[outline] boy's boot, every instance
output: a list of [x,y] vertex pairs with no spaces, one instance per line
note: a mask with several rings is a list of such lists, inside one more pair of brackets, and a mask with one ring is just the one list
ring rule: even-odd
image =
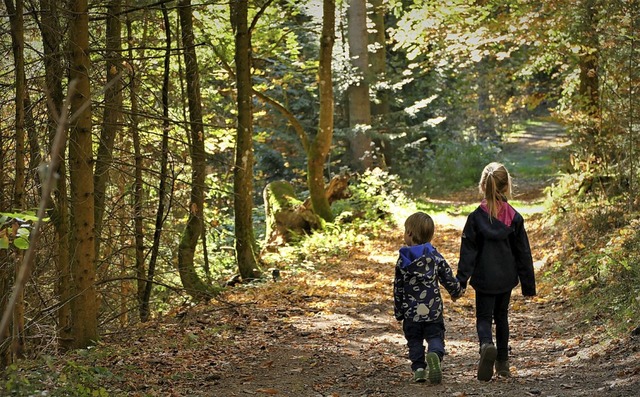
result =
[[490,381],[493,375],[494,369],[494,363],[496,362],[497,350],[494,344],[486,343],[481,346],[480,353],[480,358],[477,375],[477,379],[483,381]]
[[509,360],[507,359],[505,360],[496,360],[495,363],[495,371],[497,376],[506,377],[510,377],[511,375],[510,371]]
[[431,352],[426,355],[426,359],[428,367],[428,377],[431,384],[437,384],[441,383],[442,379],[442,371],[440,363],[440,359],[437,353]]
[[414,373],[413,380],[414,382],[421,383],[426,381],[426,373],[425,369],[421,368],[418,368]]

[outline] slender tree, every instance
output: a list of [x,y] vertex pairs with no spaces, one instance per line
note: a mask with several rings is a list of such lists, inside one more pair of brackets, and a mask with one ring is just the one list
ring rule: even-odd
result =
[[183,285],[189,294],[195,299],[200,300],[209,296],[209,291],[196,272],[194,262],[196,247],[202,232],[205,181],[205,162],[204,133],[202,117],[202,109],[200,93],[200,85],[192,19],[192,9],[190,0],[179,0],[179,10],[182,41],[184,49],[185,71],[187,83],[187,92],[189,112],[189,129],[192,176],[190,202],[188,206],[189,212],[188,220],[179,245],[178,256],[178,268]]
[[[139,127],[138,112],[138,96],[137,75],[135,67],[133,50],[131,44],[128,47],[128,63],[130,68],[129,93],[131,112],[129,128],[133,143],[135,161],[134,168],[133,219],[134,223],[135,255],[136,262],[135,267],[135,272],[137,283],[137,296],[140,307],[140,316],[143,322],[146,317],[143,310],[144,298],[146,289],[144,256],[143,201],[143,179],[142,174],[143,160]],[[133,33],[132,22],[128,13],[126,22],[127,28],[127,43],[133,43]]]
[[386,5],[383,0],[370,0],[371,7],[368,15],[373,27],[369,34],[369,43],[372,48],[369,54],[370,71],[372,82],[375,83],[374,100],[371,105],[371,114],[377,116],[383,116],[388,114],[390,110],[388,82],[386,75],[386,55],[387,49],[385,28]]
[[351,163],[354,168],[361,171],[371,167],[372,163],[371,138],[368,131],[371,125],[371,110],[369,94],[369,66],[368,43],[366,0],[351,0],[347,9],[348,23],[348,33],[349,53],[356,77],[348,90],[349,125],[353,130],[353,135],[350,144]]
[[[601,150],[600,133],[600,119],[601,107],[600,102],[599,61],[600,51],[599,46],[598,27],[599,13],[601,9],[598,5],[600,0],[582,0],[578,6],[578,32],[581,51],[578,62],[579,73],[578,107],[586,116],[586,121],[582,135],[585,142],[590,142],[589,153],[594,155],[596,164],[606,159],[607,155]],[[587,164],[592,163],[588,159]]]
[[325,191],[324,163],[329,152],[332,140],[334,124],[334,108],[332,66],[332,55],[335,38],[335,0],[323,0],[323,21],[320,48],[318,78],[319,85],[320,107],[318,132],[308,148],[307,181],[313,210],[319,217],[329,221],[333,219],[333,214]]
[[89,75],[89,24],[87,0],[73,0],[70,5],[73,18],[71,23],[69,36],[70,54],[69,64],[70,68],[69,77],[71,81],[76,83],[74,91],[70,92],[71,100],[71,130],[69,140],[69,154],[71,221],[71,267],[72,281],[71,320],[72,348],[84,348],[96,342],[98,338],[97,316],[98,308],[95,281],[96,272],[95,263],[94,194],[93,188],[92,145],[91,95]]
[[[57,161],[58,169],[54,171],[58,176],[50,213],[50,218],[55,230],[57,244],[54,255],[56,270],[58,276],[55,286],[56,295],[61,303],[57,309],[58,337],[61,349],[65,350],[70,348],[72,339],[70,332],[71,308],[69,302],[71,298],[70,251],[69,239],[70,229],[68,209],[70,204],[67,192],[67,166],[63,159],[66,153],[60,153]],[[54,0],[40,0],[41,17],[39,25],[44,48],[45,90],[47,94],[47,134],[49,138],[49,148],[53,143],[62,110],[64,96],[62,82],[64,74],[61,46],[63,38],[59,11]],[[66,148],[66,129],[62,129],[65,133],[65,143],[61,146]]]
[[375,146],[380,150],[378,154],[383,156],[376,161],[376,165],[386,167],[392,159],[392,155],[389,149],[388,140],[383,134],[389,130],[387,118],[390,112],[389,87],[389,80],[387,74],[387,58],[386,29],[385,18],[387,14],[387,4],[382,0],[370,0],[371,7],[368,15],[373,29],[369,29],[369,46],[372,48],[369,53],[371,84],[370,88],[373,91],[370,96],[372,99],[370,104],[372,121],[374,130],[377,134],[377,138],[373,139]]
[[259,276],[260,272],[256,257],[256,244],[252,218],[253,198],[253,167],[254,163],[253,142],[253,121],[251,69],[251,34],[248,24],[248,0],[232,0],[230,3],[231,21],[235,37],[236,86],[237,90],[237,126],[234,173],[234,201],[235,219],[236,257],[240,274],[243,279],[251,279]]
[[165,44],[164,73],[162,91],[163,127],[161,151],[160,183],[158,193],[158,207],[156,212],[155,227],[151,252],[144,291],[141,302],[140,311],[141,322],[147,321],[150,315],[149,306],[158,255],[160,247],[160,240],[165,215],[166,189],[168,161],[168,157],[169,153],[168,146],[170,126],[169,111],[170,65],[172,44],[171,32],[171,28],[168,11],[164,2],[161,6],[162,10],[165,32]]
[[[24,67],[24,21],[23,17],[24,7],[22,0],[16,0],[15,5],[13,0],[4,0],[11,26],[11,44],[13,55],[15,78],[15,135],[13,196],[11,206],[16,210],[23,210],[25,205],[24,191],[25,185],[25,117],[26,81]],[[13,320],[10,324],[10,329],[6,336],[10,337],[11,343],[6,343],[3,339],[1,344],[5,346],[7,363],[13,362],[15,359],[23,356],[25,346],[24,333],[24,294],[20,293],[13,310]],[[20,265],[11,266],[10,263],[22,263],[20,252],[15,252],[13,261],[5,261],[2,267],[5,273],[5,281],[7,287],[20,271]],[[9,259],[8,255],[3,259]]]
[[99,254],[103,225],[103,217],[105,210],[105,194],[109,177],[109,170],[113,160],[112,156],[115,138],[120,128],[122,101],[122,85],[121,81],[122,67],[121,20],[120,22],[121,0],[110,0],[107,6],[106,25],[106,47],[105,51],[106,83],[104,94],[104,108],[100,138],[98,145],[98,153],[96,159],[94,176],[95,208],[96,258]]
[[[13,0],[4,0],[8,12],[11,26],[11,33],[15,75],[15,132],[15,177],[13,185],[13,193],[12,208],[19,211],[25,209],[25,161],[26,157],[25,140],[25,120],[26,80],[24,66],[24,5],[22,0],[16,0],[15,5]],[[23,358],[25,346],[24,329],[24,292],[19,295],[13,313],[12,342],[12,352],[15,358]],[[22,263],[22,253],[16,252],[16,264]],[[15,265],[15,271],[16,277],[19,272],[20,265]]]

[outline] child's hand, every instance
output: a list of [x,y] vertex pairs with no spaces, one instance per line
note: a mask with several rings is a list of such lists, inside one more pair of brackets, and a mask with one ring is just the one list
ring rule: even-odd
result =
[[466,290],[467,289],[461,289],[460,293],[458,295],[454,296],[451,297],[453,302],[455,302],[459,299],[465,294]]

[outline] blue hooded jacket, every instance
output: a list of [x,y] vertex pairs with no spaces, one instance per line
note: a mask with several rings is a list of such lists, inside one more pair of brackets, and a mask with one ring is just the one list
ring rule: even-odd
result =
[[409,320],[415,322],[438,322],[443,320],[443,304],[440,290],[439,281],[453,297],[461,296],[462,290],[460,284],[454,276],[451,268],[446,261],[430,243],[426,244],[402,247],[399,251],[399,256],[395,269],[394,292],[394,315],[397,320]]

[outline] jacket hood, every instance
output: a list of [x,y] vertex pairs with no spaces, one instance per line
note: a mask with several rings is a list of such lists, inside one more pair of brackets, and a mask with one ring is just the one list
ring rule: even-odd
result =
[[[484,208],[481,206],[475,210],[483,216],[478,216],[476,225],[482,235],[489,239],[496,240],[500,240],[508,238],[508,236],[513,230],[511,224],[514,218],[509,220],[509,226],[500,220],[501,219],[492,218]],[[514,216],[515,218],[515,210],[514,212]]]
[[399,254],[402,268],[406,268],[417,259],[421,257],[428,256],[434,252],[435,248],[429,243],[426,243],[421,245],[407,246],[400,248]]
[[[496,219],[503,223],[507,226],[511,226],[511,224],[515,216],[516,212],[514,208],[506,201],[500,201],[500,206]],[[483,199],[480,206],[488,215],[489,211],[486,199]]]

